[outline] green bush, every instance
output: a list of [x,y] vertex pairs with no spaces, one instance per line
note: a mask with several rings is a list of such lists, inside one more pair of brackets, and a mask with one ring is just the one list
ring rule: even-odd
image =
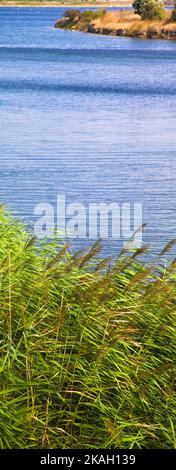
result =
[[50,448],[63,449],[78,448],[175,448],[176,396],[175,384],[176,370],[176,317],[175,310],[176,288],[176,262],[166,262],[166,255],[172,243],[165,248],[156,266],[152,268],[151,263],[136,261],[144,251],[144,247],[130,254],[124,250],[111,266],[109,259],[97,259],[100,246],[99,240],[88,250],[72,254],[68,246],[56,241],[39,243],[27,233],[24,227],[1,209],[0,214],[0,303],[1,307],[0,330],[0,358],[1,380],[0,407],[0,448]]
[[85,21],[86,22],[90,22],[95,18],[96,14],[96,12],[91,10],[87,10],[83,12],[82,12],[81,16],[81,20]]
[[165,11],[163,3],[162,3],[158,0],[134,0],[133,7],[136,14],[140,15],[143,20],[163,20],[165,17]]
[[105,9],[101,9],[99,10],[94,11],[92,10],[87,10],[83,12],[82,12],[81,16],[81,20],[85,21],[85,22],[89,23],[93,20],[96,19],[101,18],[105,15],[106,11]]
[[142,6],[141,11],[141,18],[144,20],[163,20],[165,17],[165,10],[163,4],[158,1],[154,0],[145,0]]
[[81,14],[80,10],[76,9],[69,9],[64,12],[64,17],[71,19],[69,20],[72,21],[73,21],[78,18],[81,18]]
[[97,10],[96,13],[96,18],[102,18],[107,12],[107,10],[102,8],[102,9]]
[[132,5],[136,14],[141,15],[142,8],[145,1],[146,0],[134,0],[133,5]]

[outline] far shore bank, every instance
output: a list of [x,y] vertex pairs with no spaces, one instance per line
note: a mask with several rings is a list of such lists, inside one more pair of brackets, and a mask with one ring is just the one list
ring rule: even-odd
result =
[[[40,8],[44,7],[53,8],[121,8],[132,7],[133,1],[128,0],[106,1],[90,1],[86,2],[82,1],[72,1],[61,1],[59,2],[54,0],[48,1],[40,1],[36,0],[32,1],[28,0],[27,1],[21,0],[0,0],[0,7],[13,7],[34,8],[32,7]],[[164,1],[165,6],[172,6],[175,1],[169,0]]]
[[24,2],[24,3],[16,1],[7,1],[1,2],[0,0],[0,7],[24,7],[28,8],[39,7],[45,7],[52,8],[50,7],[59,8],[65,8],[63,7],[70,8],[95,8],[102,7],[100,8],[107,7],[105,8],[127,7],[131,7],[133,3],[127,0],[120,0],[116,2],[107,2],[109,1],[102,2],[79,2],[79,1],[75,3],[71,2],[63,2],[58,4],[58,2],[42,2],[42,3],[37,1],[31,2]]
[[61,28],[73,31],[79,31],[88,33],[128,37],[146,39],[163,39],[176,40],[176,23],[172,19],[171,12],[167,11],[165,12],[165,16],[163,20],[142,20],[140,16],[131,11],[127,11],[123,10],[119,11],[109,11],[105,10],[93,11],[88,10],[83,12],[76,10],[74,11],[68,10],[63,17],[58,20],[55,25],[56,28]]

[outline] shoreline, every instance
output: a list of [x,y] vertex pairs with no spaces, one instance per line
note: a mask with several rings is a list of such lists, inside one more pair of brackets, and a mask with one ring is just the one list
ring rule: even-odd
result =
[[[15,7],[16,8],[124,8],[132,8],[132,5],[133,1],[127,0],[117,0],[117,2],[100,1],[94,2],[88,2],[90,1],[84,2],[79,2],[79,1],[74,3],[72,2],[59,3],[55,1],[51,2],[46,1],[42,2],[43,3],[37,1],[37,0],[33,2],[28,1],[23,3],[14,0],[10,1],[6,0],[2,1],[0,0],[0,8],[11,8]],[[170,0],[169,1],[165,0],[164,3],[166,7],[172,6],[174,3],[174,1]]]
[[55,23],[55,28],[63,29],[101,35],[107,35],[119,37],[126,37],[138,39],[155,39],[176,40],[176,22],[173,22],[171,18],[171,13],[167,12],[162,20],[142,20],[140,16],[131,11],[120,10],[111,12],[107,10],[101,11],[86,11],[82,12],[78,10],[74,12],[74,16],[72,15],[65,15]]

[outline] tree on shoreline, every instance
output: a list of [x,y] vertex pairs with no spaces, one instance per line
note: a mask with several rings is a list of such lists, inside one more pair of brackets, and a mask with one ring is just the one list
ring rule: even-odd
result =
[[163,3],[159,0],[134,0],[133,7],[136,14],[140,15],[143,20],[163,20],[165,17],[165,9]]
[[163,3],[157,0],[145,0],[142,6],[141,13],[141,18],[144,20],[163,20],[165,17],[165,11]]
[[134,9],[135,13],[141,16],[142,7],[145,2],[145,0],[134,0],[133,4],[132,5]]

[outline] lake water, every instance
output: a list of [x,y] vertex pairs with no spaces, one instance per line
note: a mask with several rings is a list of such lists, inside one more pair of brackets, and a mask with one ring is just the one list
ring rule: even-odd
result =
[[[64,10],[59,8],[0,8],[0,190],[0,201],[6,203],[15,215],[22,217],[28,224],[34,222],[34,208],[37,203],[46,202],[56,206],[56,194],[65,194],[66,204],[77,202],[87,205],[94,202],[105,203],[133,204],[139,202],[143,204],[143,221],[148,223],[143,239],[157,250],[167,241],[176,237],[176,195],[176,43],[171,41],[141,40],[69,32],[54,29],[53,25]],[[105,252],[115,255],[123,241],[107,240],[105,244]],[[78,243],[87,245],[87,239]]]

